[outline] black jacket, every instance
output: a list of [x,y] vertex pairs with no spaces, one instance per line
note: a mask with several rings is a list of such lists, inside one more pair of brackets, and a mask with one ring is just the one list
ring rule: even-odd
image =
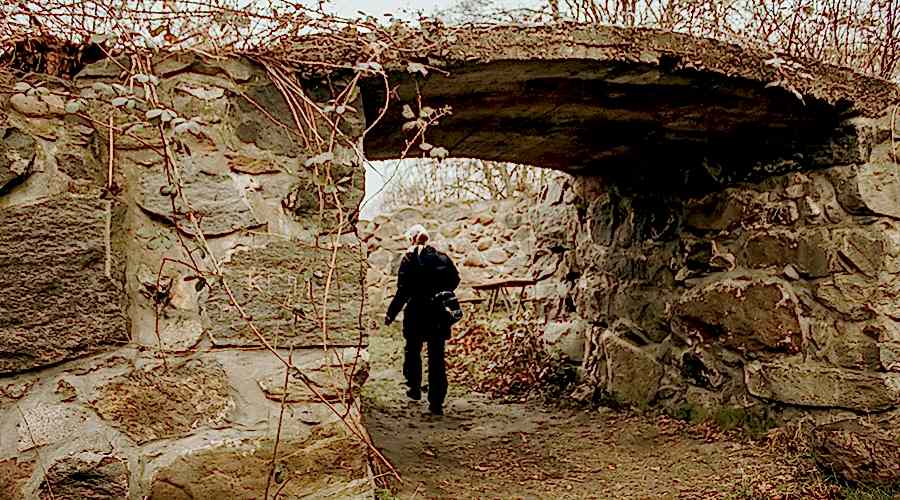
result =
[[390,323],[406,305],[403,324],[404,337],[428,339],[434,333],[447,338],[450,334],[450,328],[437,320],[437,312],[430,299],[439,291],[454,291],[460,282],[458,272],[449,256],[429,246],[425,246],[419,251],[409,251],[403,257],[398,272],[397,291],[388,308],[386,318]]

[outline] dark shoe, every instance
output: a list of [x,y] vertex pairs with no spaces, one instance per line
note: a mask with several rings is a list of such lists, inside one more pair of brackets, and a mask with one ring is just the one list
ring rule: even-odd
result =
[[440,416],[444,415],[444,413],[442,407],[436,406],[429,406],[429,410],[431,414],[436,416]]
[[416,390],[412,388],[410,388],[406,393],[406,394],[411,400],[418,401],[421,399],[421,391]]

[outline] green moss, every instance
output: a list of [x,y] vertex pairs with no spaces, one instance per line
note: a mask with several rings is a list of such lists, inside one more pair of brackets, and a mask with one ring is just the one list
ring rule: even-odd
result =
[[859,486],[845,486],[840,492],[838,498],[845,500],[891,500],[900,495],[900,484],[896,484],[892,486],[875,487]]
[[674,418],[688,422],[693,424],[697,424],[707,420],[709,417],[709,411],[705,408],[700,406],[685,402],[670,412],[670,415]]
[[753,436],[763,435],[769,430],[776,427],[776,423],[766,410],[756,408],[750,409],[731,407],[726,407],[713,410],[697,405],[686,402],[668,412],[674,418],[686,421],[692,424],[697,424],[708,421],[712,421],[723,430],[731,430],[740,429]]

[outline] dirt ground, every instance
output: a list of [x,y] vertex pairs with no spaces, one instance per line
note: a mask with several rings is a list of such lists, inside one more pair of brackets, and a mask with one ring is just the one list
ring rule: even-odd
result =
[[596,410],[554,408],[536,403],[506,404],[452,385],[443,418],[427,415],[427,403],[406,400],[400,368],[401,339],[396,331],[388,330],[370,340],[371,376],[366,385],[367,425],[376,444],[381,448],[404,480],[380,491],[381,498],[422,499],[639,499],[651,498],[720,499],[833,497],[812,469],[807,459],[796,457],[790,460],[763,441],[754,441],[736,434],[726,435],[708,426],[694,426],[663,416],[642,415],[603,408]]

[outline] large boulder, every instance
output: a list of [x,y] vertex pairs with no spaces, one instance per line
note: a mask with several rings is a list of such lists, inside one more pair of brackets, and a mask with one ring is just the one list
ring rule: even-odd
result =
[[799,301],[787,282],[772,278],[757,278],[746,276],[736,276],[711,282],[694,288],[685,293],[675,305],[673,328],[685,338],[698,338],[703,341],[715,342],[742,352],[759,355],[769,352],[796,352],[800,350],[803,338],[798,308]]
[[814,429],[812,443],[817,464],[826,471],[834,474],[845,481],[875,486],[893,486],[900,483],[900,437],[874,427],[864,425],[857,420],[845,420]]

